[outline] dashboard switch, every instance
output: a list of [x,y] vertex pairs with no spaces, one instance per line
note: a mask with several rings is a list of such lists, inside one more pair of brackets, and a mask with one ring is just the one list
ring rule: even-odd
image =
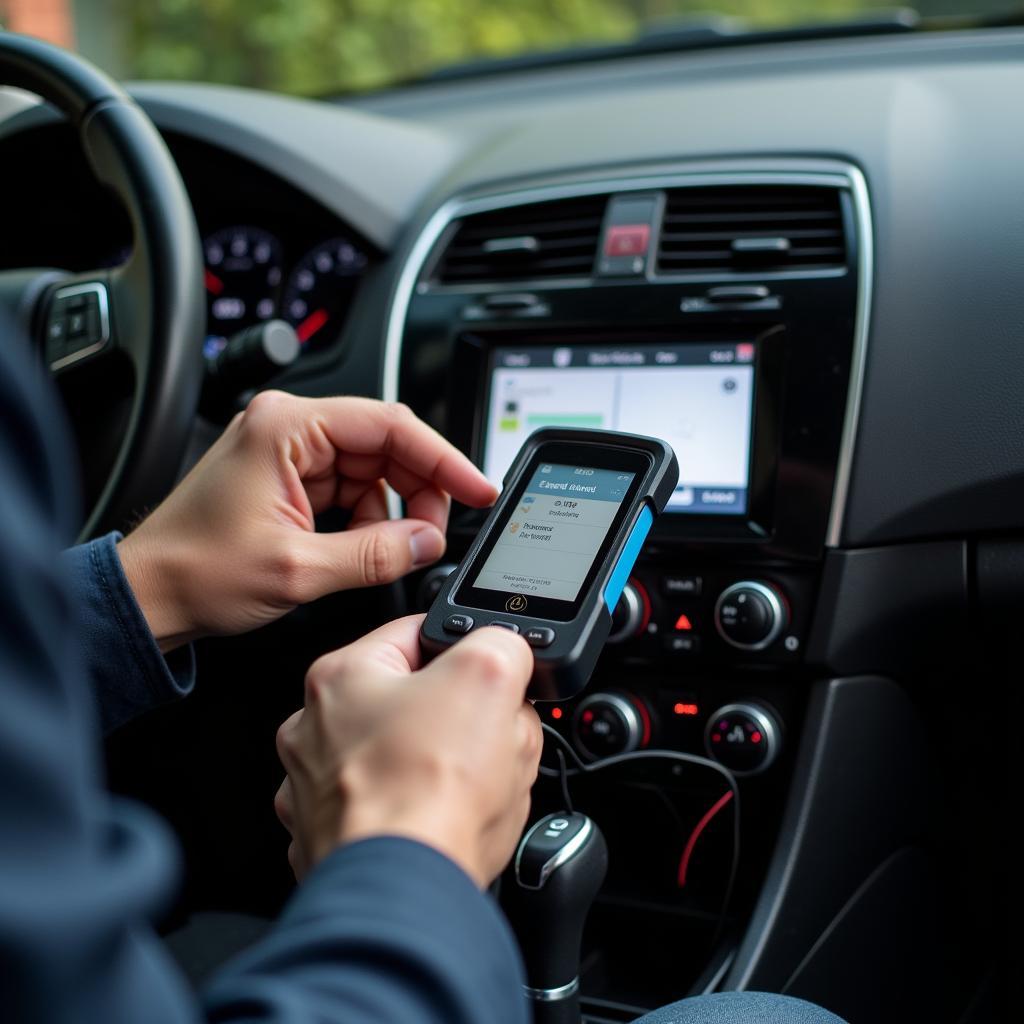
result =
[[732,646],[742,650],[757,651],[767,648],[779,635],[789,622],[784,599],[776,589],[765,583],[754,581],[743,581],[730,586],[719,596],[715,609],[715,626],[722,638]]
[[700,637],[692,632],[672,633],[664,638],[664,649],[671,654],[694,654],[700,651]]
[[650,741],[650,714],[645,706],[634,700],[621,694],[611,693],[596,693],[586,698],[578,705],[573,722],[573,736],[576,746],[585,758],[592,761],[633,751]]
[[701,596],[703,585],[703,580],[701,576],[693,575],[684,575],[680,576],[665,576],[662,581],[662,589],[664,594],[669,597],[697,598]]
[[781,731],[775,716],[760,705],[745,702],[726,705],[718,710],[709,718],[705,732],[705,745],[708,755],[738,775],[753,775],[766,770],[778,756],[781,743]]

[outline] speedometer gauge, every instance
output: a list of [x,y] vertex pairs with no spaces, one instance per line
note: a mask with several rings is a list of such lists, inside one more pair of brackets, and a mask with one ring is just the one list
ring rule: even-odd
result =
[[277,311],[277,296],[282,278],[281,245],[273,235],[257,226],[240,225],[222,229],[208,236],[203,242],[205,261],[205,281],[208,303],[207,337],[204,350],[208,356],[216,356],[230,335],[259,321],[271,319]]
[[315,247],[300,260],[289,278],[283,295],[282,314],[295,328],[304,349],[309,349],[335,334],[346,312],[360,274],[367,262],[366,254],[346,238],[338,237]]

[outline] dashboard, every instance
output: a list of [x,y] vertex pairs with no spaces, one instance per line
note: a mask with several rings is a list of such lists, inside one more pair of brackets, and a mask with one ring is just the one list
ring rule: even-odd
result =
[[[499,481],[525,435],[540,425],[600,426],[666,436],[679,454],[681,480],[616,609],[613,632],[588,692],[541,713],[589,765],[628,751],[651,755],[577,779],[573,794],[607,834],[612,867],[587,929],[583,989],[588,1020],[607,1024],[688,994],[729,987],[781,991],[818,1001],[856,1024],[920,1019],[980,1022],[996,942],[1001,765],[987,715],[1004,701],[1013,609],[1024,607],[1024,441],[1021,271],[1024,266],[1024,133],[1008,130],[1024,87],[1024,32],[1011,29],[794,43],[542,69],[397,89],[329,104],[202,85],[140,84],[131,89],[166,137],[189,189],[205,246],[210,357],[235,330],[268,316],[289,319],[303,340],[303,356],[272,383],[304,395],[351,393],[404,401]],[[192,698],[173,724],[199,738],[186,754],[152,724],[115,738],[112,776],[128,792],[147,776],[192,779],[198,809],[163,793],[156,802],[186,836],[216,820],[219,842],[190,857],[186,903],[275,910],[288,893],[281,838],[267,812],[278,772],[265,747],[292,706],[310,659],[390,616],[426,606],[478,530],[480,513],[453,508],[445,562],[395,588],[327,599],[244,641],[201,643],[200,672],[221,682]],[[67,132],[41,107],[0,104],[0,147],[20,202],[6,216],[0,266],[116,264],[131,243],[123,217],[92,184]],[[658,749],[717,760],[737,775],[742,811],[728,803],[715,776],[656,757]],[[201,741],[219,721],[236,740],[230,755]],[[558,809],[559,789],[542,779],[534,812]],[[247,685],[251,679],[289,679],[291,689]]]

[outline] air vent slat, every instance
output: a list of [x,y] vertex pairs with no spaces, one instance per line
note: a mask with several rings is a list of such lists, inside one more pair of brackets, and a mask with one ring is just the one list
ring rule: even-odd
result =
[[846,246],[839,193],[835,188],[812,186],[739,185],[705,188],[701,187],[673,189],[668,192],[659,243],[657,266],[660,273],[781,271],[792,268],[831,268],[846,264]]
[[[595,260],[607,196],[588,196],[512,207],[470,215],[462,221],[439,263],[436,277],[441,283],[460,284],[479,282],[498,282],[585,275],[591,273]],[[530,239],[530,245],[521,244],[524,239]]]

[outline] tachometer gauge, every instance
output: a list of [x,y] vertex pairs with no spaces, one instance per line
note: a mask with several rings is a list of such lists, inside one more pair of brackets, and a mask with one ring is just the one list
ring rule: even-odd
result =
[[282,278],[281,245],[273,235],[258,227],[242,225],[220,229],[204,239],[205,281],[208,303],[207,337],[204,350],[208,356],[215,356],[232,334],[259,321],[271,319],[277,313],[277,297]]
[[346,238],[338,237],[314,247],[298,263],[287,281],[282,302],[282,314],[295,328],[304,349],[312,348],[336,332],[346,311],[360,274],[367,262],[366,254]]

